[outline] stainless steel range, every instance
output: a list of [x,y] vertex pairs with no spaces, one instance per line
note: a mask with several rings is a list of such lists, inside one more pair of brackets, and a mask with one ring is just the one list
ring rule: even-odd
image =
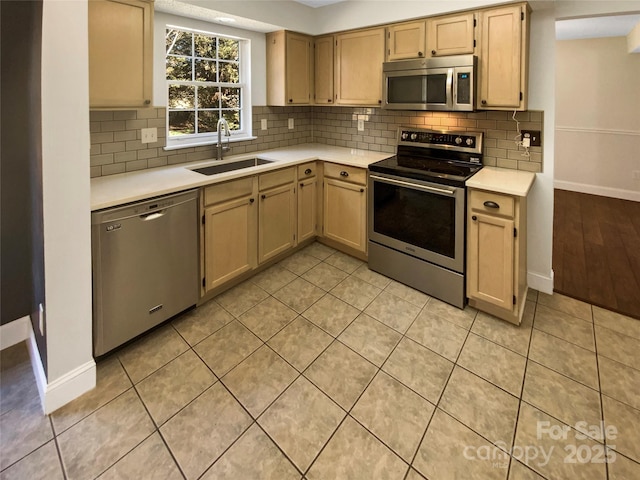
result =
[[393,157],[370,165],[368,173],[368,198],[369,268],[458,307],[463,308],[466,302],[465,287],[465,250],[466,180],[482,168],[482,152],[483,134],[479,132],[438,131],[413,127],[400,127],[398,133],[397,155]]

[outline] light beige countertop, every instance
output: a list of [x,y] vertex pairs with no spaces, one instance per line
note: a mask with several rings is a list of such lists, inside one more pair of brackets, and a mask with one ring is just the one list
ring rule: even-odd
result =
[[385,153],[331,146],[322,144],[303,144],[285,148],[259,151],[240,155],[231,155],[225,158],[224,162],[247,159],[256,157],[274,162],[271,163],[208,176],[195,172],[190,169],[219,164],[222,161],[207,160],[155,168],[100,177],[91,179],[91,210],[97,210],[163,195],[231,180],[309,161],[320,160],[357,167],[365,168],[371,163],[391,157],[393,153]]
[[535,173],[525,171],[494,167],[484,167],[466,182],[467,187],[485,190],[517,196],[526,197],[536,177]]

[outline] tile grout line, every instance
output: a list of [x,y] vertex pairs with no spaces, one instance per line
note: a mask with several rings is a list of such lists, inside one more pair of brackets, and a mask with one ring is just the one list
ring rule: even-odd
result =
[[[605,459],[608,460],[609,456],[607,454],[607,440],[605,423],[604,408],[603,396],[601,380],[599,355],[597,348],[598,342],[596,333],[595,316],[592,305],[590,307],[593,325],[593,336],[596,364],[596,369],[598,384],[598,392],[600,404],[600,416],[602,432],[602,443],[604,447]],[[606,480],[609,480],[610,476],[609,467],[609,462],[605,461],[605,476]]]
[[53,439],[55,446],[60,466],[63,475],[63,479],[66,480],[68,478],[60,447],[58,443],[58,436],[55,429],[53,424],[53,420],[51,415],[49,415],[49,419],[51,427],[53,434]]

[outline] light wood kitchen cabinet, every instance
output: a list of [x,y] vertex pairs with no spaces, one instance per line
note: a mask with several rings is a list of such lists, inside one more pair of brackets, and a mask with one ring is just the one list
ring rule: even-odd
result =
[[334,104],[334,38],[332,34],[328,36],[319,37],[314,40],[314,80],[314,104]]
[[462,54],[470,54],[474,53],[475,41],[474,33],[475,21],[473,12],[461,14],[434,17],[427,20],[427,52],[431,57]]
[[391,25],[386,28],[387,36],[387,52],[386,60],[391,61],[415,58],[421,58],[425,56],[425,20]]
[[478,100],[477,107],[481,109],[504,110],[527,110],[528,54],[529,47],[528,43],[529,8],[527,4],[519,4],[502,7],[482,10],[478,12],[478,42]]
[[330,163],[325,163],[324,168],[323,195],[323,236],[362,253],[367,251],[366,204],[367,200],[366,187],[366,170],[358,168]]
[[128,107],[135,108],[151,106],[153,66],[153,2],[141,0],[93,0],[88,3],[89,57],[89,88],[91,108],[117,108]]
[[203,244],[204,268],[203,289],[205,293],[252,269],[257,266],[256,249],[258,209],[256,198],[256,180],[254,176],[207,187],[204,190]]
[[298,166],[297,216],[297,242],[299,243],[316,236],[317,232],[317,197],[318,193],[317,182],[317,164],[314,162]]
[[469,188],[468,234],[467,243],[467,295],[472,306],[515,324],[520,324],[526,296],[526,197],[513,196]]
[[313,82],[313,72],[312,37],[288,31],[269,32],[266,37],[267,75],[267,104],[277,106],[304,104],[311,104],[311,94]]
[[345,105],[380,105],[382,101],[382,66],[385,56],[385,29],[381,27],[372,29],[353,31],[336,35],[336,48],[335,81],[334,85],[336,98],[336,104]]
[[258,239],[258,263],[262,263],[295,246],[296,242],[296,207],[295,168],[292,167],[259,175],[259,204]]

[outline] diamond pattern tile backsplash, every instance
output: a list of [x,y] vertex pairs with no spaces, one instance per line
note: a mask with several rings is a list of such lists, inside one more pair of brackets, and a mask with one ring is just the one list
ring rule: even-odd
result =
[[[484,132],[484,165],[538,172],[542,171],[542,147],[531,147],[529,156],[524,155],[524,150],[516,145],[516,123],[512,118],[513,112],[434,112],[388,111],[379,108],[299,106],[295,107],[276,107],[254,106],[252,111],[253,135],[258,138],[250,141],[232,143],[231,155],[240,154],[306,143],[317,143],[391,153],[395,152],[398,127],[407,125],[438,129]],[[166,108],[160,107],[121,111],[90,111],[91,145],[91,176],[96,177],[169,165],[209,159],[215,157],[215,145],[195,147],[166,151]],[[543,131],[543,111],[527,111],[515,113],[521,129]],[[158,142],[141,144],[141,128],[158,128]],[[261,130],[261,119],[268,119],[268,130]],[[357,120],[364,120],[364,131],[357,131]],[[287,125],[289,117],[294,119],[295,129],[289,129]]]

